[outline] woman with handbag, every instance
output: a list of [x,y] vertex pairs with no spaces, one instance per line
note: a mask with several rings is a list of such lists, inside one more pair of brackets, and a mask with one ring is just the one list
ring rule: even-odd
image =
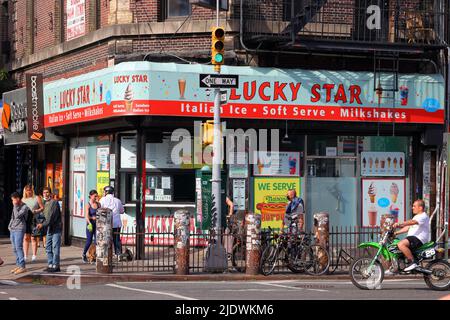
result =
[[30,241],[32,244],[32,263],[36,260],[37,253],[37,249],[40,236],[32,235],[34,227],[36,226],[35,221],[35,217],[43,212],[44,206],[41,197],[35,194],[33,185],[27,184],[24,188],[22,201],[28,206],[32,213],[27,219],[26,233],[25,234],[23,248],[24,246],[24,259],[26,260],[29,251],[29,247]]
[[86,234],[87,240],[83,251],[82,258],[83,262],[86,263],[88,262],[86,255],[87,252],[92,243],[96,244],[96,215],[97,209],[101,207],[98,201],[98,194],[96,190],[91,190],[89,193],[89,201],[85,211],[89,213],[86,217]]

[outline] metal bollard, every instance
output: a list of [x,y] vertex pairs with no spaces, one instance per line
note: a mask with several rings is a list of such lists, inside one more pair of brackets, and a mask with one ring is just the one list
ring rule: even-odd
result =
[[189,273],[189,243],[190,229],[189,231],[190,223],[190,212],[184,209],[180,209],[175,212],[174,217],[174,221],[175,225],[174,230],[174,240],[176,252],[175,267],[175,273],[179,275],[185,275]]
[[259,214],[249,213],[246,217],[246,228],[247,232],[246,245],[246,274],[253,275],[259,274],[259,268],[261,252],[261,215]]
[[112,259],[113,253],[112,249],[113,247],[112,222],[112,211],[107,208],[98,208],[96,215],[96,269],[97,273],[112,273],[113,267]]
[[326,212],[322,212],[314,214],[313,219],[314,217],[314,230],[315,236],[319,244],[328,251],[329,249],[329,214]]

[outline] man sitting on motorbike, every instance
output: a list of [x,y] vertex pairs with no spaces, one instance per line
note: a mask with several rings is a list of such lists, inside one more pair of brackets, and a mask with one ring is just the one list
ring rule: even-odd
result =
[[430,231],[429,218],[425,210],[425,204],[423,200],[419,199],[413,203],[412,211],[414,215],[413,219],[400,223],[396,223],[392,226],[395,228],[402,228],[394,233],[395,236],[407,232],[407,237],[398,243],[398,247],[408,260],[408,264],[403,271],[410,271],[418,267],[418,262],[412,253],[419,248],[425,243],[430,241]]
[[[287,198],[289,201],[288,205],[287,205],[284,218],[282,222],[282,230],[284,230],[287,226],[288,232],[290,236],[289,240],[293,239],[295,239],[297,235],[299,230],[303,230],[303,224],[304,204],[303,199],[297,197],[295,189],[290,189],[287,194]],[[289,245],[291,244],[290,240]]]

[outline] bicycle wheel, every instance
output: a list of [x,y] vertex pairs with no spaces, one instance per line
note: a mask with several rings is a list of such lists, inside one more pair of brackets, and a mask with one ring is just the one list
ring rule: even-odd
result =
[[321,246],[316,244],[306,247],[307,254],[304,255],[305,261],[305,269],[308,274],[313,275],[321,275],[325,274],[328,270],[330,263],[329,255],[327,251]]
[[233,246],[231,259],[232,265],[238,272],[245,272],[246,268],[246,250],[245,245],[242,244],[242,242],[238,242],[240,243],[237,243]]
[[308,247],[302,246],[304,245],[299,245],[289,249],[287,266],[290,271],[294,273],[304,273],[306,268],[305,261],[310,260],[313,258],[311,256],[310,259],[306,259],[305,256],[311,253],[309,250],[304,250]]
[[275,266],[277,262],[278,253],[278,249],[277,246],[273,245],[268,245],[264,250],[261,257],[260,266],[261,273],[266,276],[267,276],[273,273]]

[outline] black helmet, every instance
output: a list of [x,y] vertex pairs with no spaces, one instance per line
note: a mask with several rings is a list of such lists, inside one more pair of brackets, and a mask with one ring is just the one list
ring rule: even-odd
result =
[[104,192],[106,195],[109,194],[114,194],[114,188],[111,186],[108,186],[104,187]]

